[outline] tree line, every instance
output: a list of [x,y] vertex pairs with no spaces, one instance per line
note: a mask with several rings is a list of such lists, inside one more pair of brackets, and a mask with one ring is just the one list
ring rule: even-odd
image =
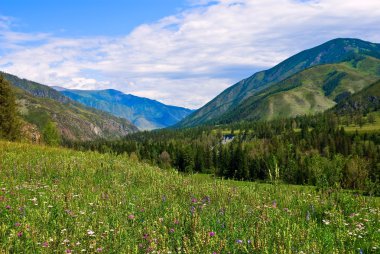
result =
[[[379,195],[380,165],[380,133],[347,133],[341,125],[349,119],[357,119],[361,117],[339,116],[331,112],[312,116],[305,116],[292,119],[283,119],[271,121],[253,122],[241,122],[227,125],[213,126],[205,126],[188,129],[169,129],[137,133],[116,141],[101,140],[89,142],[66,142],[65,145],[77,149],[89,149],[101,152],[111,152],[130,156],[164,168],[174,168],[181,172],[196,172],[213,174],[217,176],[236,180],[284,182],[291,184],[306,184],[326,188],[334,187],[363,190],[369,193]],[[362,117],[367,120],[368,116]]]

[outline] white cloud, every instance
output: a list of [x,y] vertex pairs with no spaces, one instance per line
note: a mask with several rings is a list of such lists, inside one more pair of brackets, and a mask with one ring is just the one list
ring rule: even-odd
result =
[[0,19],[0,44],[2,48],[0,56],[0,65],[3,70],[50,85],[56,85],[82,89],[113,88],[138,95],[152,98],[166,103],[194,108],[201,106],[227,87],[258,70],[270,67],[303,49],[315,46],[336,37],[355,37],[376,42],[380,42],[380,1],[376,0],[359,1],[355,0],[312,0],[308,1],[294,0],[221,0],[217,1],[199,0],[189,0],[194,6],[173,16],[166,17],[152,24],[145,24],[138,27],[130,34],[116,38],[61,38],[45,34],[23,34],[13,32],[7,20]]
[[8,29],[11,23],[11,19],[12,20],[10,17],[4,16],[0,16],[0,29]]

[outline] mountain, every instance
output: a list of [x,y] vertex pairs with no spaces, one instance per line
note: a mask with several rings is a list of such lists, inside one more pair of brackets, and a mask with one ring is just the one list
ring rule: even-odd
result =
[[258,92],[245,100],[239,105],[215,120],[223,122],[230,122],[242,120],[271,120],[277,118],[282,118],[293,117],[299,115],[307,115],[325,111],[333,107],[343,99],[364,89],[379,79],[380,79],[380,59],[369,57],[363,57],[354,59],[336,64],[327,64],[315,66],[300,72],[278,83]]
[[55,90],[60,92],[63,91],[68,90],[66,88],[58,86],[49,86]]
[[190,114],[192,110],[184,108],[166,105],[157,101],[145,98],[138,97],[130,94],[125,94],[119,91],[111,89],[105,90],[73,90],[58,88],[62,94],[70,98],[87,106],[102,110],[110,113],[116,116],[130,120],[134,124],[142,130],[149,130],[168,127],[175,124]]
[[2,75],[14,86],[17,100],[22,118],[30,125],[35,132],[41,133],[49,122],[55,122],[60,133],[63,139],[68,140],[93,140],[99,138],[118,138],[126,135],[130,133],[137,132],[138,128],[125,119],[116,117],[108,113],[90,108],[72,100],[53,89],[47,86],[31,81],[25,79],[21,79],[13,75],[1,72]]
[[[210,122],[214,122],[218,119],[223,119],[225,114],[227,119],[232,114],[232,110],[239,112],[236,108],[240,106],[247,99],[252,96],[257,96],[258,93],[298,73],[306,70],[315,66],[330,64],[337,64],[343,62],[356,61],[359,59],[370,57],[373,59],[380,59],[380,44],[376,44],[356,39],[335,39],[311,49],[303,51],[291,57],[272,68],[268,70],[259,72],[246,79],[243,80],[228,88],[215,98],[204,106],[193,113],[176,125],[179,127],[188,127]],[[242,111],[249,108],[244,104]],[[254,105],[249,110],[255,110]],[[244,117],[236,117],[239,119],[244,119]],[[302,103],[298,106],[302,107]]]

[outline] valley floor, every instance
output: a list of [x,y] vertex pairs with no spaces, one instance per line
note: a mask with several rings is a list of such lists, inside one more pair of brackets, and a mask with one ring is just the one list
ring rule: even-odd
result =
[[380,249],[380,199],[358,195],[346,191],[318,192],[313,187],[251,183],[218,180],[202,175],[185,176],[171,170],[163,170],[135,161],[127,156],[119,156],[89,152],[80,152],[64,149],[5,142],[0,141],[0,253],[194,253],[378,253]]

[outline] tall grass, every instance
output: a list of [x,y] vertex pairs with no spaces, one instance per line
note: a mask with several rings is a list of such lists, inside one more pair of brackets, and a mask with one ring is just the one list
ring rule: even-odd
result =
[[218,180],[202,176],[185,176],[170,170],[165,171],[130,159],[125,156],[76,151],[4,142],[0,142],[0,253],[208,253],[378,253],[380,249],[380,199],[343,192],[320,193],[310,187],[248,183]]

